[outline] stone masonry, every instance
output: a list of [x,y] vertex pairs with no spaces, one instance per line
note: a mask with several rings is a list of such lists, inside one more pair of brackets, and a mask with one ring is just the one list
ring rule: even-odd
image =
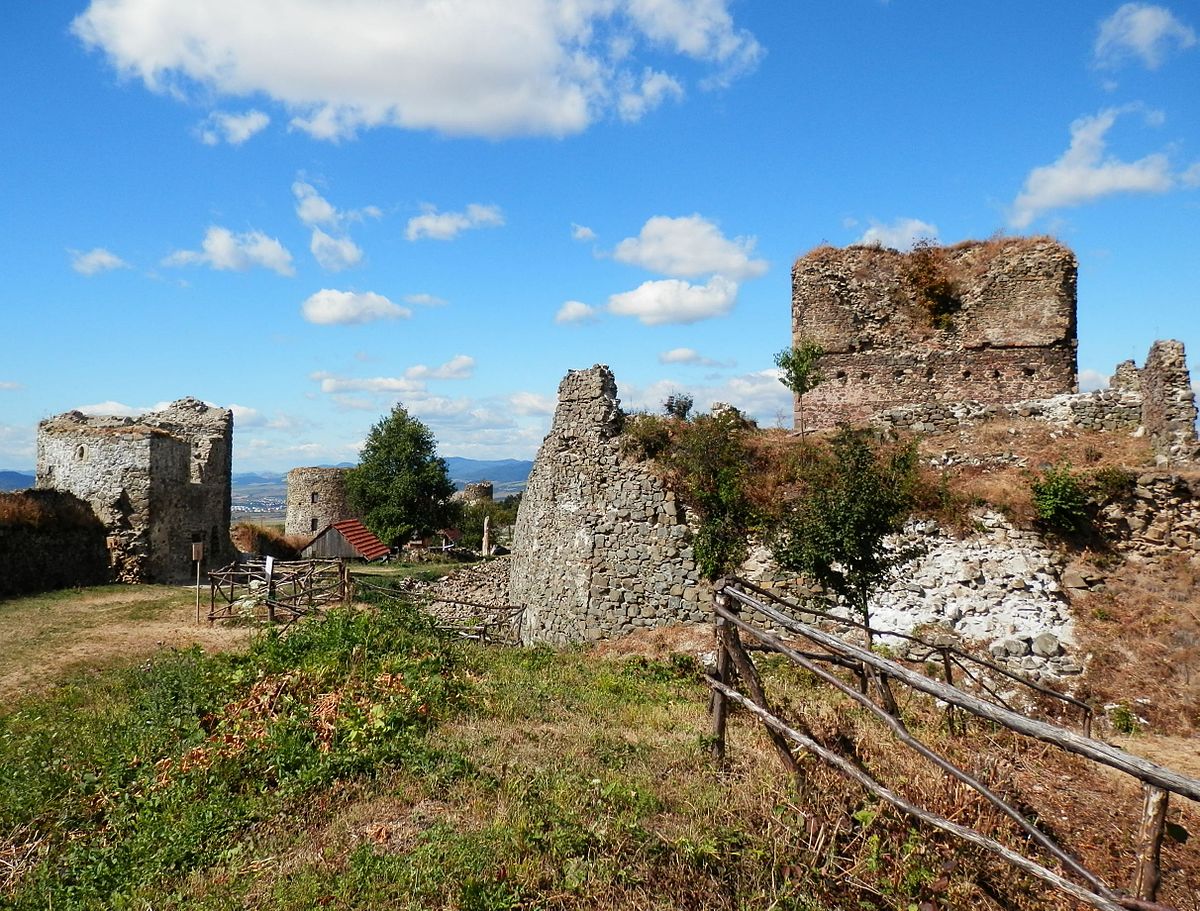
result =
[[621,456],[617,440],[623,421],[613,376],[608,367],[598,365],[590,369],[569,372],[561,384],[552,428],[540,448],[518,513],[512,550],[509,601],[526,607],[521,628],[522,641],[561,644],[619,636],[637,629],[682,621],[701,621],[707,617],[683,508],[647,465]]
[[321,531],[329,525],[344,519],[357,517],[349,507],[345,482],[347,469],[332,467],[305,467],[292,469],[287,476],[287,494],[285,532],[287,536],[309,537]]
[[[819,363],[826,380],[803,398],[804,422],[810,428],[829,427],[843,421],[860,424],[876,413],[914,403],[1006,403],[1076,392],[1076,259],[1069,249],[1048,238],[1023,238],[963,244],[905,254],[879,247],[817,248],[797,261],[793,270],[793,340],[813,339],[826,351]],[[935,315],[926,305],[929,287],[941,292],[942,311]]]
[[1175,340],[1155,341],[1140,374],[1140,387],[1143,401],[1142,422],[1156,452],[1164,462],[1181,462],[1193,459],[1197,456],[1197,435],[1196,431],[1197,411],[1183,343]]
[[212,568],[230,562],[236,554],[229,537],[233,414],[190,397],[176,401],[164,410],[137,418],[90,416],[74,411],[47,419],[38,426],[37,487],[69,491],[88,503],[108,530],[108,544],[114,577],[121,581],[180,581],[193,576],[192,543],[205,544],[205,566]]

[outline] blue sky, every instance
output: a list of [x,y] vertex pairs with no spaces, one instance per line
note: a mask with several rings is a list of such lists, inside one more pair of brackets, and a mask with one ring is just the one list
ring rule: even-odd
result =
[[740,405],[772,425],[789,409],[770,356],[789,343],[790,263],[814,245],[877,241],[902,248],[920,235],[951,242],[1003,233],[1053,233],[1079,255],[1080,370],[1092,386],[1123,358],[1142,360],[1155,337],[1176,337],[1200,351],[1200,6],[1195,3],[845,1],[824,4],[759,0],[378,0],[174,3],[163,0],[48,0],[0,5],[6,52],[1,67],[0,210],[6,226],[0,260],[5,355],[0,361],[0,468],[32,467],[37,421],[72,408],[125,414],[190,394],[235,409],[235,471],[352,461],[369,426],[400,400],[435,431],[443,455],[531,458],[547,427],[557,384],[567,369],[609,363],[627,407],[655,407],[673,390]]

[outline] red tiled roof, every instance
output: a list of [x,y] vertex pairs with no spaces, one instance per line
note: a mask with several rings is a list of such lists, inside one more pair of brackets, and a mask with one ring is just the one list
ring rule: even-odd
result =
[[364,558],[368,560],[375,560],[388,554],[391,550],[384,544],[357,519],[348,519],[333,523],[330,527],[339,531],[355,550]]

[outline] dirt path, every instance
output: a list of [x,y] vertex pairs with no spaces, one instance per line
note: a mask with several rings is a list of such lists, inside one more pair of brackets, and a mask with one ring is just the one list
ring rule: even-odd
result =
[[46,594],[0,602],[0,697],[5,703],[23,695],[47,690],[69,673],[150,656],[161,650],[199,645],[207,650],[226,650],[244,645],[250,633],[249,628],[197,624],[193,588],[145,585],[141,586],[111,586]]

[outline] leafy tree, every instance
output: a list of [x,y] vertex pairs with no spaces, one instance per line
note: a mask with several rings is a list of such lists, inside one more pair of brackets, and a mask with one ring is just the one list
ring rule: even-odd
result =
[[797,413],[800,435],[804,435],[805,429],[803,419],[803,396],[822,382],[824,378],[819,368],[819,361],[825,350],[813,339],[803,336],[789,349],[784,349],[774,355],[774,362],[783,372],[780,382],[793,392],[797,399]]
[[749,423],[737,409],[728,408],[715,414],[703,414],[677,427],[668,450],[659,456],[669,471],[673,486],[700,520],[694,543],[696,561],[704,577],[711,580],[736,569],[745,558],[748,531],[755,517],[746,489],[751,477],[751,460],[746,438]]
[[918,478],[916,446],[884,447],[872,431],[843,427],[830,442],[828,450],[810,449],[798,470],[805,489],[793,503],[779,525],[773,549],[780,566],[803,573],[843,598],[869,626],[869,598],[894,571],[919,555],[916,548],[887,548],[883,539],[899,531],[916,502]]
[[435,455],[435,439],[427,427],[397,403],[388,415],[373,426],[361,451],[359,465],[347,473],[347,491],[350,504],[363,518],[366,525],[384,542],[393,546],[404,543],[416,535],[428,534],[445,523],[450,513],[448,500],[455,488],[448,476],[445,461]]

